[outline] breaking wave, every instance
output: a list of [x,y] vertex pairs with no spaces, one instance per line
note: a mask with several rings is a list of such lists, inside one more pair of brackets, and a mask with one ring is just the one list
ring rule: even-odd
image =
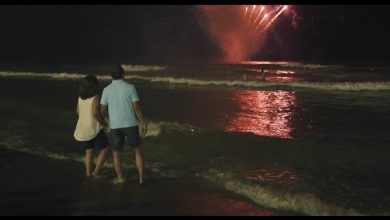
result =
[[[380,82],[303,82],[305,81],[297,82],[263,82],[251,81],[229,80],[205,80],[180,77],[172,77],[166,76],[162,77],[156,76],[145,76],[133,74],[127,74],[124,78],[129,79],[141,80],[152,83],[162,83],[182,85],[193,86],[207,86],[211,87],[215,86],[224,87],[235,87],[254,88],[252,89],[261,88],[283,87],[288,88],[301,88],[310,89],[327,90],[356,91],[369,90],[373,91],[386,90],[390,90],[390,81]],[[43,73],[21,72],[0,72],[1,77],[31,78],[43,78],[59,80],[74,80],[83,78],[86,74],[72,73]],[[102,80],[111,80],[110,75],[97,75],[98,78]]]
[[225,172],[215,169],[210,169],[208,172],[196,174],[199,176],[224,187],[224,188],[237,194],[248,198],[260,205],[270,208],[281,210],[291,211],[316,216],[359,216],[363,214],[358,211],[351,208],[342,207],[322,200],[311,193],[297,192],[291,192],[287,190],[279,190],[269,185],[263,184],[265,185],[243,179],[241,179],[230,172]]

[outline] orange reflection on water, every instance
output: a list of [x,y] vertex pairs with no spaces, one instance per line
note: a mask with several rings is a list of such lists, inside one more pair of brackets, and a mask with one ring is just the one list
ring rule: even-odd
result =
[[292,138],[291,133],[292,130],[290,120],[292,117],[293,107],[295,107],[296,99],[294,92],[288,91],[261,91],[241,90],[234,93],[232,99],[239,106],[239,110],[229,120],[224,129],[229,132],[250,132],[260,136],[265,136],[285,138]]
[[293,82],[302,81],[302,79],[295,76],[296,72],[295,71],[285,70],[276,70],[256,69],[251,69],[245,69],[245,71],[248,71],[257,73],[260,75],[252,75],[246,76],[247,80],[259,81],[276,82]]
[[295,74],[295,71],[283,70],[276,70],[275,73],[278,74]]
[[[211,193],[205,193],[197,192],[189,195],[184,201],[184,203],[190,203],[189,206],[193,207],[192,209],[196,209],[196,215],[217,216],[273,216],[278,214],[273,211],[254,205],[251,203],[246,201],[242,201],[238,199],[225,196],[223,194],[210,192]],[[194,203],[196,206],[194,208]]]
[[294,173],[290,171],[286,170],[268,170],[262,169],[260,170],[256,170],[252,171],[248,174],[247,179],[260,183],[269,182],[278,183],[284,185],[290,185],[294,183],[298,180],[298,176]]
[[243,61],[241,62],[240,63],[240,64],[253,65],[280,65],[297,64],[301,64],[297,62],[281,61]]

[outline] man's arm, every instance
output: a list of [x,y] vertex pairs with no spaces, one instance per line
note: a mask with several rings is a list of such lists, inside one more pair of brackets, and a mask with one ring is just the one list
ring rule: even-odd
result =
[[140,124],[141,128],[141,135],[144,136],[146,135],[147,131],[147,125],[144,119],[143,113],[141,109],[141,107],[139,101],[135,101],[137,102],[133,102],[133,107],[137,118]]
[[100,102],[100,111],[103,118],[108,118],[108,102],[105,88],[102,93],[102,96]]
[[108,109],[107,105],[100,104],[100,110],[101,114],[103,117],[104,118],[108,118]]

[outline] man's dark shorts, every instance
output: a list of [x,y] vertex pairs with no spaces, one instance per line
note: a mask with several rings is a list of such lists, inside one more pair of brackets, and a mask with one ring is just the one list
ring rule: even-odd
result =
[[124,147],[125,136],[126,138],[127,136],[127,140],[131,148],[136,149],[134,148],[140,147],[142,143],[141,140],[139,133],[139,129],[138,125],[133,127],[121,128],[111,130],[112,144],[112,150],[122,152]]
[[82,141],[81,143],[85,150],[91,149],[95,148],[101,150],[107,147],[109,144],[108,140],[103,130],[104,129],[100,130],[96,137],[91,140],[87,141]]

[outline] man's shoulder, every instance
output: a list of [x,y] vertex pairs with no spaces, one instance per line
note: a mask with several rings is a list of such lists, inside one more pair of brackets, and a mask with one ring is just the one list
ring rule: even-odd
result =
[[105,91],[109,89],[111,85],[110,83],[109,85],[108,85],[103,88],[103,91]]
[[122,79],[121,82],[125,83],[127,85],[134,85],[128,81],[124,79]]
[[102,93],[110,93],[110,90],[111,92],[113,87],[112,83],[104,87]]
[[126,84],[126,86],[132,89],[136,87],[131,83],[126,81],[124,81]]
[[108,85],[103,89],[106,90],[111,90],[115,87],[116,88],[124,89],[122,88],[134,89],[135,87],[134,85],[130,83],[125,80],[122,80],[114,84],[112,83]]

